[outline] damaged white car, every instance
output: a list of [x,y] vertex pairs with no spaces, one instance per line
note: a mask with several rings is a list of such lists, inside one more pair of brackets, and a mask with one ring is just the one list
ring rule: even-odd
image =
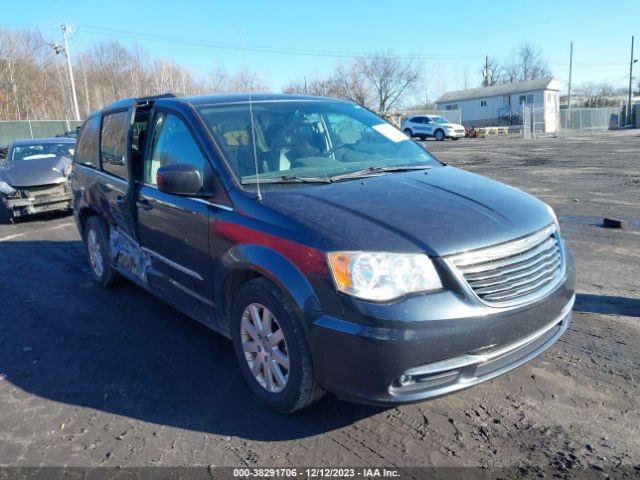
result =
[[72,193],[69,182],[69,177],[76,140],[71,138],[46,138],[42,139],[17,140],[10,145],[5,158],[0,159],[0,223],[12,222],[14,219],[39,213],[57,210],[70,210]]

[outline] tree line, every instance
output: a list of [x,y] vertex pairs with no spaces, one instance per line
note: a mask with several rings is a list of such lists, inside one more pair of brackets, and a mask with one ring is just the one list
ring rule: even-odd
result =
[[[268,87],[258,75],[247,71],[231,74],[222,66],[213,65],[204,77],[198,79],[191,70],[172,61],[150,58],[147,52],[139,47],[127,48],[116,40],[97,42],[88,49],[75,53],[73,59],[74,77],[80,113],[83,117],[109,103],[127,97],[152,95],[169,92],[192,94],[233,92],[264,92]],[[52,46],[43,39],[38,30],[8,30],[0,28],[0,120],[47,119],[73,119],[73,110],[68,72],[64,55],[57,55]]]
[[[122,98],[172,92],[189,95],[211,93],[246,92],[262,92],[267,90],[267,84],[260,75],[246,70],[231,74],[221,65],[212,65],[205,75],[196,76],[191,70],[173,61],[153,58],[142,48],[138,46],[128,48],[116,40],[106,40],[74,53],[73,65],[79,109],[83,117],[109,103]],[[73,118],[73,108],[65,56],[57,53],[37,29],[9,30],[0,27],[0,120],[45,119]],[[304,77],[291,81],[283,87],[284,92],[327,96],[346,99],[380,112],[385,112],[409,106],[425,80],[425,63],[417,58],[396,55],[392,52],[378,52],[345,60],[336,64],[332,72],[324,76]],[[526,41],[516,49],[511,56],[500,61],[490,56],[480,72],[483,86],[549,77],[551,72],[541,52]],[[608,84],[598,85],[588,82],[575,89],[575,93],[587,98],[584,106],[606,106],[606,97],[619,92]]]

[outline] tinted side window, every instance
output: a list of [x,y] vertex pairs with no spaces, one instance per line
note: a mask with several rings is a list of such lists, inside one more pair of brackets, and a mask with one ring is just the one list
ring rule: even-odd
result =
[[158,169],[163,166],[177,163],[193,165],[198,168],[202,177],[204,177],[205,160],[195,140],[186,126],[177,116],[165,113],[158,113],[152,133],[151,143],[145,164],[145,172],[144,179],[145,183],[157,185],[156,174]]
[[128,175],[126,163],[126,136],[128,128],[128,111],[105,115],[103,118],[101,136],[101,152],[102,166],[103,170],[116,176],[124,179],[128,179]]
[[98,145],[98,137],[100,121],[100,117],[96,115],[88,119],[83,126],[77,144],[76,151],[74,157],[74,162],[84,165],[96,168],[99,168]]
[[423,123],[423,118],[421,117],[413,117],[410,121],[413,123]]

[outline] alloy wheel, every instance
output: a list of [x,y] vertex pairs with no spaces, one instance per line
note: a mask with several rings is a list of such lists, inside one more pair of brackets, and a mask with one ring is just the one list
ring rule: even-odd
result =
[[250,303],[243,312],[240,325],[241,343],[245,358],[252,374],[258,383],[267,391],[273,393],[281,392],[286,386],[289,375],[289,358],[284,333],[276,318],[264,305],[257,303]]
[[101,250],[101,248],[97,233],[94,229],[90,229],[87,235],[87,243],[89,258],[90,263],[94,273],[97,277],[101,278],[104,272],[104,262]]

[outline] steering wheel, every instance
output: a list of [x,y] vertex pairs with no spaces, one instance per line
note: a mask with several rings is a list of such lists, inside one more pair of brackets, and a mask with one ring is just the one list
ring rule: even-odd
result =
[[350,143],[342,143],[335,146],[326,152],[326,155],[330,155],[334,153],[338,150],[344,148],[348,148],[352,149],[354,148],[354,144]]

